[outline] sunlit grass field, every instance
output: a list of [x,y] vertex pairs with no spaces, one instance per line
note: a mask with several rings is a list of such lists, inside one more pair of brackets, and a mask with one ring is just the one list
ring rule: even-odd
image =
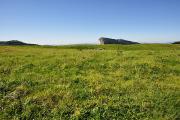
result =
[[97,120],[110,120],[114,119],[123,120],[180,120],[180,45],[150,44],[145,44],[143,45],[88,45],[54,46],[0,46],[0,120],[12,120],[24,119],[35,120],[39,119],[56,120],[67,120],[71,119],[78,120],[86,119]]

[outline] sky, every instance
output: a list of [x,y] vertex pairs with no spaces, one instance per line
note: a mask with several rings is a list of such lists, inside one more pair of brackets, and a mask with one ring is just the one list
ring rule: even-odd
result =
[[40,44],[58,45],[69,44],[82,44],[87,43],[94,44],[98,43],[98,38],[103,37],[107,37],[119,39],[125,39],[145,43],[163,43],[175,41],[180,41],[180,0],[0,0],[0,41],[15,40],[19,40],[24,42]]

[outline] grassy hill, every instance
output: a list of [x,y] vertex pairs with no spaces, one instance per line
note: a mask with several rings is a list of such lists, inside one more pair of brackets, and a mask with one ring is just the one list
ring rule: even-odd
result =
[[141,44],[139,45],[83,45],[53,46],[0,46],[0,119],[67,119],[101,119],[140,120],[173,120],[180,118],[180,100],[180,45],[152,44]]

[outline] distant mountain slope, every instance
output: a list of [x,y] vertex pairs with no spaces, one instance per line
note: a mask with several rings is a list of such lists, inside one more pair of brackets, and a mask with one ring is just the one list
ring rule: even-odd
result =
[[180,41],[175,41],[177,42],[173,42],[172,44],[180,44]]
[[12,40],[8,41],[0,41],[0,45],[35,45],[37,44],[32,44],[26,43],[16,40]]
[[100,43],[103,44],[140,44],[140,43],[127,40],[121,39],[114,39],[102,37],[100,38],[99,39]]

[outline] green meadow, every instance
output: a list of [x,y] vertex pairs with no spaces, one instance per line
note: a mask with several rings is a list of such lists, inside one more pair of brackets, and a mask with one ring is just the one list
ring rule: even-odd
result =
[[180,45],[162,44],[139,44],[137,45],[79,45],[57,46],[0,46],[0,119],[3,120],[33,120],[51,120],[81,120],[85,119],[96,120],[174,120],[180,120]]

